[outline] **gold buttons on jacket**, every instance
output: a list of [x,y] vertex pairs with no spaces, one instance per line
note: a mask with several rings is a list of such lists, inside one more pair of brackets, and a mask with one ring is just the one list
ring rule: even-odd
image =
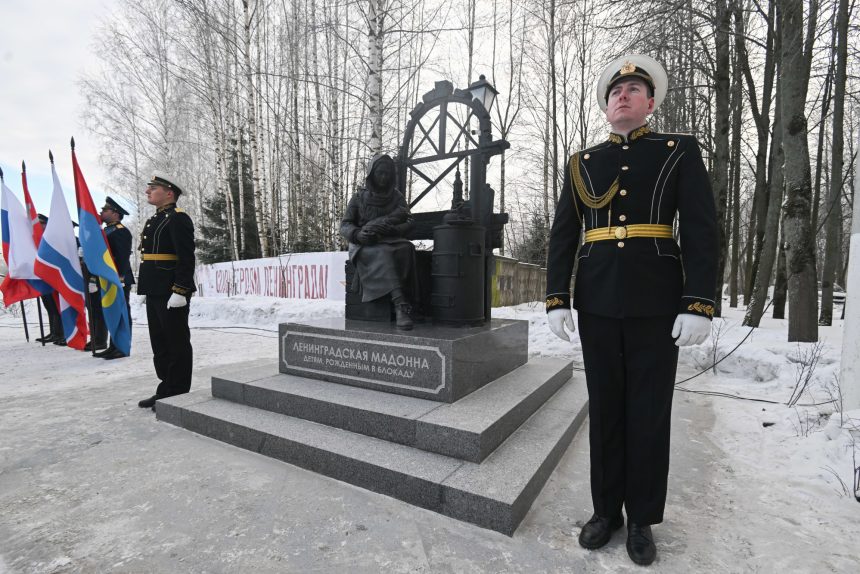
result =
[[626,196],[627,194],[627,190],[625,189],[621,189],[619,192],[620,195],[622,196]]
[[621,169],[622,171],[626,171],[630,168],[629,167],[625,165],[626,166],[622,166]]
[[614,233],[615,238],[618,239],[622,239],[626,238],[627,234],[627,230],[626,227],[616,227]]
[[590,154],[589,153],[585,153],[587,154],[584,154],[583,159],[587,159],[586,160],[590,158]]
[[624,243],[623,241],[619,241],[617,244],[617,245],[619,248],[623,248],[624,247]]
[[627,218],[625,214],[624,216],[623,214],[619,216],[619,220],[622,222],[626,221]]
[[670,141],[667,142],[667,146],[671,148],[672,147],[674,147],[675,143],[675,142],[670,140]]
[[624,150],[628,150],[629,148],[629,146],[627,145],[623,145],[622,148]]

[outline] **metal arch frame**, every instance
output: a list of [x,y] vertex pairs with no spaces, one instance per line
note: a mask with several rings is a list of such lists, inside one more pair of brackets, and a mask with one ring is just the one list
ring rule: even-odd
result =
[[[500,153],[510,146],[503,140],[492,142],[490,114],[467,90],[455,90],[449,81],[436,82],[435,88],[423,96],[423,100],[410,113],[411,118],[406,127],[398,156],[398,186],[404,191],[410,170],[429,185],[410,202],[411,209],[443,180],[464,158],[479,155],[490,156]],[[480,203],[486,177],[485,162],[473,162],[473,172],[470,179],[473,200]],[[415,166],[443,160],[454,160],[433,180]],[[461,124],[451,113],[448,108],[450,104],[466,106],[469,110],[465,121]],[[439,114],[428,129],[421,122],[424,115],[439,107]],[[449,130],[449,120],[458,129],[450,149],[445,149]],[[414,157],[426,142],[436,153],[418,158]],[[478,120],[478,140],[474,137],[468,127],[469,121],[473,117]],[[453,151],[461,141],[470,141],[474,146],[467,150]],[[412,146],[417,127],[423,135],[416,145]]]

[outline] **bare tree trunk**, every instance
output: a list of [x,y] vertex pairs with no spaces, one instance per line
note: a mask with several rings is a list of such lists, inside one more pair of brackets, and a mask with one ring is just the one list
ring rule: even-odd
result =
[[775,68],[778,57],[778,46],[774,50],[775,36],[775,11],[774,0],[770,0],[768,4],[763,83],[760,108],[756,96],[757,81],[752,77],[744,37],[743,15],[740,6],[736,3],[735,18],[737,32],[736,41],[739,59],[746,82],[751,112],[755,121],[758,139],[757,144],[755,173],[756,183],[748,233],[747,270],[744,292],[744,301],[749,306],[759,265],[765,233],[769,202],[768,197],[768,144],[770,132],[770,111],[772,100]]
[[[747,305],[747,310],[743,324],[749,326],[758,327],[763,314],[776,258],[781,216],[780,206],[783,195],[783,169],[784,159],[782,141],[783,131],[782,127],[781,84],[781,73],[777,77],[776,100],[774,110],[774,132],[770,148],[770,175],[767,193],[766,220],[759,223],[763,228],[758,268],[753,289]],[[781,29],[777,28],[775,43],[779,49]]]
[[[340,135],[339,92],[336,85],[339,75],[340,54],[332,42],[333,33],[326,33],[326,43],[327,59],[329,66],[328,71],[332,87],[329,91],[330,104],[328,112],[329,148],[330,171],[332,180],[332,197],[333,223],[336,227],[346,208],[343,202],[342,177],[342,167],[340,163]],[[340,2],[336,1],[329,8],[332,12],[330,19],[330,25],[336,29],[340,26]],[[335,235],[329,245],[329,249],[333,250],[337,249],[338,241]]]
[[293,25],[290,58],[290,73],[291,79],[290,88],[291,132],[290,141],[292,148],[291,160],[292,164],[292,183],[290,191],[294,215],[293,219],[296,229],[294,243],[290,245],[290,250],[304,250],[309,238],[309,227],[306,191],[303,175],[304,171],[300,127],[299,100],[300,96],[299,87],[300,63],[299,56],[300,49],[299,42],[300,33],[299,18],[299,4],[297,0],[293,0],[292,5]]
[[[550,226],[549,181],[556,169],[551,166],[550,130],[555,128],[551,125],[550,114],[546,113],[544,116],[543,151],[543,191],[542,195],[543,203],[543,216],[545,220],[545,228],[549,230]],[[548,90],[545,95],[547,104],[549,103],[550,95]],[[555,208],[555,204],[553,204],[553,209]]]
[[838,262],[840,248],[839,233],[842,224],[841,201],[844,141],[843,130],[847,56],[848,14],[848,0],[839,0],[836,28],[837,32],[836,51],[836,72],[833,92],[834,96],[831,172],[830,184],[827,202],[828,209],[825,215],[825,253],[822,274],[822,304],[819,325],[832,325],[833,311],[833,282]]
[[[773,294],[773,319],[785,319],[785,310],[788,292],[787,259],[786,255],[785,242],[781,237],[779,245],[776,267]],[[780,234],[784,237],[784,219]]]
[[[555,18],[556,14],[556,0],[550,0],[549,14],[550,18],[549,31],[549,47],[551,94],[552,101],[551,116],[552,142],[552,154],[549,167],[552,175],[553,207],[558,204],[559,169],[558,134],[559,128],[558,124],[557,105],[557,81],[556,58],[556,43],[557,43]],[[549,229],[548,225],[547,234]]]
[[[731,215],[730,219],[731,253],[729,280],[730,307],[737,308],[738,302],[739,247],[741,242],[740,227],[740,199],[741,145],[743,88],[742,83],[742,74],[739,55],[742,49],[742,37],[743,29],[735,28],[735,48],[733,56],[732,85],[732,102],[733,106],[732,115],[731,168],[730,186],[731,194]],[[737,2],[733,1],[733,8],[736,17],[738,12]],[[727,236],[729,231],[727,225]]]
[[[829,109],[832,96],[833,67],[832,64],[826,75],[820,118],[816,150],[815,166],[816,165],[814,180],[812,187],[813,191],[811,223],[813,228],[818,228],[818,208],[820,201],[820,192],[822,185],[821,181],[823,176],[830,176],[829,172],[825,175],[826,167],[826,159],[824,159],[826,153],[827,119],[829,115]],[[824,187],[829,187],[827,180]]]
[[368,94],[368,116],[371,130],[369,144],[371,155],[378,153],[382,150],[383,101],[382,96],[382,80],[384,25],[385,3],[389,0],[368,0],[367,24],[368,28],[368,49],[369,53],[368,62],[367,90]]
[[[239,75],[238,49],[234,49],[235,81],[235,92],[236,102],[235,111],[234,154],[237,164],[237,182],[239,219],[238,230],[238,247],[239,253],[244,253],[246,240],[245,235],[245,202],[244,179],[244,139],[241,116],[241,93],[239,83]],[[234,39],[237,35],[234,32]]]
[[715,310],[714,316],[721,316],[723,284],[727,251],[726,226],[728,187],[729,134],[730,120],[729,114],[730,84],[729,29],[731,25],[730,12],[728,8],[728,0],[717,0],[715,29],[716,37],[715,102],[715,114],[714,155],[712,172],[713,182],[713,192],[716,196],[717,218],[719,233],[719,252],[717,277],[714,289]]
[[812,195],[809,151],[807,142],[808,130],[805,112],[805,103],[810,67],[812,39],[807,38],[807,52],[803,46],[803,0],[781,0],[782,45],[781,56],[783,73],[782,84],[783,143],[785,158],[784,174],[786,187],[785,218],[785,235],[789,314],[788,341],[814,342],[818,340],[815,240],[810,220]]
[[246,94],[248,105],[248,128],[251,151],[252,177],[255,217],[261,253],[263,257],[269,256],[269,246],[268,235],[265,223],[265,214],[263,208],[262,190],[260,184],[260,173],[259,150],[257,138],[257,117],[255,91],[253,80],[254,76],[250,58],[251,46],[251,15],[249,11],[249,0],[242,0],[244,20],[244,59],[246,79]]

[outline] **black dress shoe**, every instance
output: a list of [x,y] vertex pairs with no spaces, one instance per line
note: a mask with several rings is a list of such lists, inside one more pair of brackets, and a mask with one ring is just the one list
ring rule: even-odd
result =
[[628,554],[632,561],[640,565],[649,565],[655,560],[657,552],[656,547],[653,541],[653,536],[649,525],[639,525],[632,522],[628,524],[628,536],[626,546]]
[[618,515],[613,518],[602,518],[595,514],[583,527],[579,536],[579,544],[586,549],[597,549],[602,547],[610,541],[613,532],[623,526],[624,522],[622,515]]
[[114,348],[109,352],[102,355],[100,357],[106,360],[110,360],[127,357],[127,356],[118,349]]
[[115,346],[114,348],[111,344],[104,350],[95,352],[93,355],[95,357],[102,358],[109,354],[113,353],[115,350]]
[[63,346],[67,346],[67,341],[63,338],[56,338],[52,341],[54,345]]
[[[95,350],[101,350],[106,349],[107,345],[105,342],[95,342]],[[85,344],[84,351],[88,352],[93,351],[93,344],[91,340]]]
[[50,343],[54,341],[55,335],[51,333],[49,333],[43,337],[37,338],[35,340],[36,342],[43,343]]
[[138,406],[141,408],[150,408],[155,411],[155,404],[157,400],[164,397],[157,395],[153,395],[146,399],[139,401]]

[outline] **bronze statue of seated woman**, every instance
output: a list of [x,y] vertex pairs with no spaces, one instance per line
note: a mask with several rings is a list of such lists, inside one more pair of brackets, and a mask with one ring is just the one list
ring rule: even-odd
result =
[[388,154],[377,154],[369,162],[364,186],[350,199],[339,232],[349,243],[349,259],[355,268],[361,284],[362,302],[369,302],[389,294],[394,305],[397,329],[412,330],[411,303],[418,292],[416,281],[414,245],[404,237],[413,227],[413,219],[402,193],[395,188],[395,163]]

